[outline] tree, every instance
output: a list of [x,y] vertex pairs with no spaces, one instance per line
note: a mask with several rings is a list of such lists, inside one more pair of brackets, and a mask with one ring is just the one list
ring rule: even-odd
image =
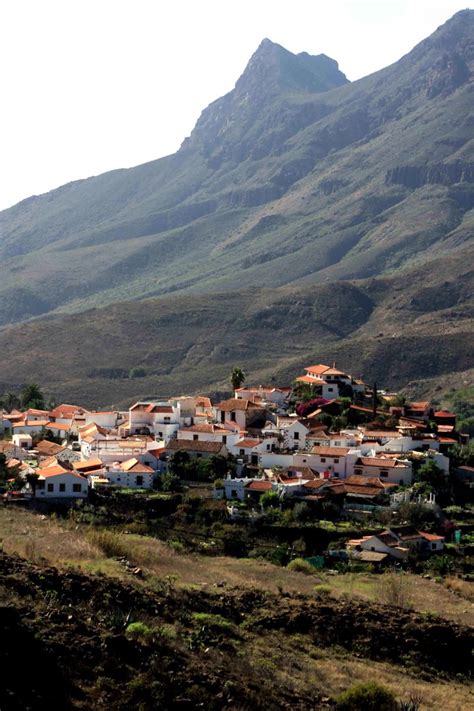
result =
[[160,484],[162,491],[175,493],[181,491],[181,484],[180,479],[174,472],[169,471],[164,473],[160,477]]
[[169,471],[175,476],[179,479],[183,479],[187,478],[189,470],[190,460],[189,454],[185,451],[181,451],[177,450],[171,457],[169,463]]
[[433,460],[429,459],[421,465],[416,473],[416,481],[428,484],[436,491],[446,488],[446,477],[443,471],[436,464]]
[[269,490],[262,495],[260,499],[260,503],[264,509],[279,506],[280,500],[278,493],[275,491]]
[[3,406],[7,412],[11,412],[15,409],[19,408],[21,404],[20,400],[16,394],[11,392],[6,392],[2,398]]
[[27,482],[30,486],[32,490],[33,496],[35,496],[39,478],[38,474],[31,472],[33,473],[28,473],[26,476],[26,480]]
[[212,478],[212,480],[224,478],[227,474],[228,470],[228,465],[227,458],[222,455],[213,455],[209,461],[209,473]]
[[246,378],[246,374],[244,372],[241,368],[237,366],[233,368],[231,375],[231,384],[234,391],[241,387]]
[[21,406],[24,408],[28,408],[45,409],[45,401],[44,396],[39,386],[35,383],[31,383],[24,386],[20,394],[21,400]]
[[6,465],[6,456],[2,453],[0,453],[0,485],[3,485],[9,477],[9,474],[8,469]]

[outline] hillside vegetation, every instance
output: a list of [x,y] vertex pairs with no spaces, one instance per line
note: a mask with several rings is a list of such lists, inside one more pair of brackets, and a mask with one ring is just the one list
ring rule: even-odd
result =
[[[400,388],[415,378],[430,379],[429,386],[436,396],[444,379],[471,367],[473,348],[473,291],[472,260],[453,255],[390,277],[310,286],[256,289],[213,295],[180,296],[122,303],[75,314],[51,317],[0,330],[0,347],[3,357],[0,391],[17,390],[21,383],[37,379],[54,399],[94,406],[125,404],[136,398],[230,390],[229,374],[236,363],[244,367],[249,382],[289,383],[309,364],[336,360],[339,366],[382,386]],[[129,378],[131,369],[139,368],[144,377]]]

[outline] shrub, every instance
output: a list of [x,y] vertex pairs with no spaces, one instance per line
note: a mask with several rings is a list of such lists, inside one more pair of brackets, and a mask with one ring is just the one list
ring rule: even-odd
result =
[[205,638],[209,640],[213,637],[227,637],[239,637],[238,632],[235,625],[218,614],[200,613],[193,613],[193,619],[198,623]]
[[108,557],[116,557],[127,556],[128,550],[126,545],[119,535],[109,530],[104,530],[102,531],[93,531],[89,532],[88,537],[90,543],[98,548]]
[[408,579],[404,576],[398,573],[393,572],[389,572],[382,575],[377,586],[377,590],[380,600],[386,604],[402,608],[410,608],[412,605],[410,595],[410,584]]
[[135,622],[128,625],[126,629],[125,633],[128,638],[133,639],[140,641],[147,640],[151,639],[154,635],[154,630],[146,625],[142,622]]
[[307,575],[313,575],[315,572],[315,568],[307,561],[302,558],[296,558],[288,563],[287,568],[288,569],[295,572],[300,572]]
[[331,594],[331,587],[328,585],[323,584],[319,584],[314,586],[314,590],[318,597],[326,597]]
[[339,696],[336,700],[336,708],[342,711],[395,711],[398,706],[393,691],[374,682],[368,682],[355,685]]

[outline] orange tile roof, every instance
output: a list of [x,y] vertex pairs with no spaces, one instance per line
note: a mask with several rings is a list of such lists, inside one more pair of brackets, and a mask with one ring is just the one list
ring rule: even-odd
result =
[[241,410],[244,411],[248,409],[254,407],[258,407],[251,401],[246,399],[240,398],[232,398],[219,402],[214,407],[218,410],[226,412],[237,410]]
[[58,464],[52,465],[47,467],[43,467],[35,471],[41,477],[57,476],[63,474],[68,474],[72,473],[71,471]]
[[314,385],[324,385],[325,381],[319,378],[315,378],[308,375],[304,375],[296,378],[296,381]]
[[256,447],[262,443],[262,440],[258,439],[243,439],[239,441],[233,446],[244,448],[252,448]]
[[308,372],[316,375],[320,375],[326,372],[326,371],[330,369],[330,367],[326,365],[320,364],[319,364],[303,368]]
[[342,457],[346,456],[349,452],[351,448],[343,447],[332,447],[316,446],[312,448],[310,453],[324,457]]
[[272,485],[270,481],[263,480],[259,481],[254,480],[245,486],[245,489],[253,491],[267,491],[272,489]]
[[431,542],[438,541],[444,541],[446,537],[420,531],[420,535],[428,541],[433,541]]
[[400,464],[394,459],[388,459],[373,457],[361,457],[356,461],[356,465],[371,466],[383,468],[392,468],[396,467],[405,466]]
[[142,473],[154,473],[154,470],[150,467],[140,462],[135,458],[126,461],[121,464],[120,467],[124,472],[131,473],[141,474]]
[[87,470],[102,468],[103,464],[102,460],[98,458],[92,458],[83,461],[73,462],[72,467],[77,471],[89,471]]

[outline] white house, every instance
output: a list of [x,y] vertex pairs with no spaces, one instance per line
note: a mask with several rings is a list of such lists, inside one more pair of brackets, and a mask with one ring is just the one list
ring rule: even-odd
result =
[[88,483],[86,478],[76,472],[70,471],[64,468],[60,465],[37,469],[38,479],[36,490],[36,497],[41,498],[83,498],[87,497],[88,491]]
[[261,385],[254,387],[250,387],[246,386],[236,389],[234,394],[236,399],[247,399],[255,402],[270,403],[278,407],[282,407],[287,404],[293,388],[287,387],[283,388],[273,387],[265,387]]
[[331,447],[315,446],[308,452],[301,452],[294,455],[294,464],[297,466],[304,466],[309,467],[314,470],[327,477],[334,477],[345,478],[347,471],[346,463],[348,454],[350,449],[346,447]]
[[139,488],[148,489],[152,488],[155,472],[152,468],[140,462],[135,458],[131,458],[130,460],[120,463],[113,464],[108,467],[104,476],[114,485],[129,488]]
[[32,438],[30,434],[21,434],[17,433],[12,436],[12,443],[18,447],[28,450],[32,448]]
[[388,458],[373,456],[357,456],[357,452],[352,452],[352,457],[348,457],[346,472],[346,476],[359,475],[367,477],[374,477],[379,478],[384,481],[401,485],[407,485],[412,483],[413,475],[411,462],[407,460],[401,460],[394,457]]
[[179,401],[174,405],[167,401],[160,401],[158,402],[137,402],[129,409],[129,428],[131,434],[151,434],[158,439],[167,442],[174,436],[180,427],[181,411],[181,406]]
[[235,456],[242,459],[246,462],[251,464],[258,465],[260,460],[260,455],[265,454],[272,451],[278,443],[277,438],[267,438],[263,439],[257,438],[243,438],[238,440],[234,445],[228,446],[229,452]]
[[257,404],[249,400],[241,398],[231,398],[214,405],[215,420],[219,423],[223,424],[227,422],[236,423],[240,430],[244,430],[258,420],[264,417],[265,409],[261,404]]
[[227,445],[230,451],[232,446],[240,439],[242,434],[236,425],[224,425],[209,423],[204,423],[200,424],[195,424],[189,427],[179,429],[177,433],[177,439],[184,440],[218,442]]

